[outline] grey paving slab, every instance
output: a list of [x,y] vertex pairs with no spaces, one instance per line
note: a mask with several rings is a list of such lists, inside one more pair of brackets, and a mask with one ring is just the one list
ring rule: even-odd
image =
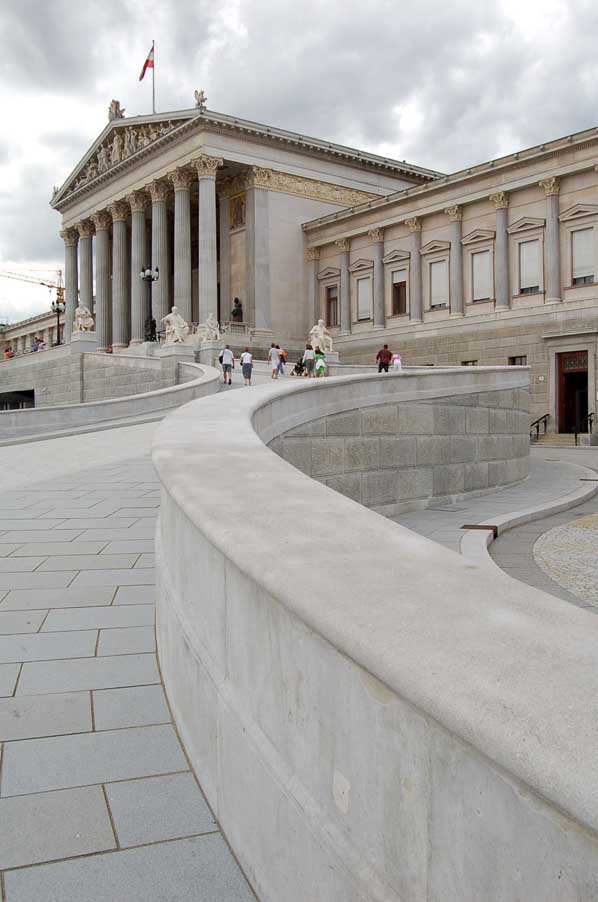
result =
[[29,610],[43,608],[68,608],[73,607],[111,605],[115,594],[115,588],[105,587],[93,588],[79,587],[75,588],[67,587],[68,588],[40,589],[19,589],[8,592],[4,599],[0,604],[0,612],[8,610]]
[[[161,682],[154,654],[137,654],[133,655],[111,656],[54,661],[24,663],[17,691],[17,695],[44,694],[91,689],[99,689],[151,684]],[[12,689],[4,694],[8,695],[12,694]]]
[[1,542],[12,543],[41,542],[48,543],[53,543],[68,542],[75,539],[81,534],[82,530],[68,529],[62,529],[50,530],[46,528],[47,520],[43,529],[24,529],[12,530],[4,533],[1,538]]
[[[0,509],[0,522],[3,522],[7,520],[16,521],[28,520],[35,516],[42,515],[38,512],[33,511],[30,509],[24,509],[14,508],[12,509]],[[49,519],[61,520],[60,516],[56,515]],[[43,509],[44,511],[48,510],[49,505],[45,505]]]
[[142,586],[120,586],[116,593],[113,604],[116,605],[134,605],[151,603],[155,604],[155,586],[144,585]]
[[21,666],[20,664],[15,663],[13,664],[0,664],[0,697],[7,697],[13,694]]
[[[33,572],[31,573],[0,573],[0,589],[36,589],[66,587],[73,578],[73,572],[47,572],[43,573]],[[141,573],[145,571],[135,571]]]
[[[99,569],[125,569],[132,568],[138,559],[138,554],[107,555],[91,554],[89,555],[60,555],[47,558],[41,565],[38,572]],[[0,573],[2,563],[6,561],[12,561],[13,557],[8,559],[0,559]],[[30,559],[24,558],[25,561]]]
[[203,836],[50,864],[9,872],[5,876],[6,902],[86,902],[179,902],[255,902],[255,897],[220,834],[208,834]]
[[129,727],[170,722],[170,714],[161,685],[144,686],[118,689],[96,690],[92,693],[93,698],[95,725],[97,730],[115,729],[121,727]]
[[88,731],[92,729],[91,700],[89,692],[70,692],[52,695],[11,697],[0,699],[0,741],[16,740]]
[[140,554],[145,553],[154,553],[154,540],[147,539],[145,540],[115,541],[108,544],[103,548],[102,555],[136,553]]
[[[98,527],[101,523],[101,528],[105,529],[114,528],[127,528],[131,526],[135,523],[137,518],[131,517],[115,517],[93,518],[92,517],[82,518],[70,518],[62,520],[65,528],[85,530],[86,529],[92,529]],[[39,520],[38,523],[48,523],[48,520]]]
[[140,555],[134,566],[136,568],[155,568],[155,553],[147,553]]
[[23,611],[11,611],[3,612],[0,607],[0,635],[37,632],[47,614],[47,610]]
[[155,620],[154,605],[136,605],[138,606],[100,607],[95,608],[89,607],[50,611],[43,627],[43,632],[94,629],[106,629],[120,627],[151,626]]
[[149,778],[106,785],[106,791],[120,845],[124,847],[180,838],[197,834],[217,831],[218,827],[192,773]]
[[1,793],[3,797],[140,777],[188,770],[187,763],[171,724],[140,727],[11,742],[5,743],[3,759]]
[[7,869],[114,849],[116,845],[105,800],[101,787],[95,786],[4,799],[0,799],[0,869]]
[[[160,503],[159,496],[155,499],[140,495],[133,500],[131,500],[130,507],[135,509],[144,508],[158,510]],[[121,502],[119,509],[125,508]]]
[[43,563],[45,559],[44,557],[0,557],[0,574],[5,573],[24,572],[33,571]]
[[0,663],[41,661],[94,656],[97,639],[97,630],[90,629],[83,631],[73,631],[58,633],[34,633],[5,636],[0,636]]
[[[19,546],[17,543],[9,544],[5,543],[0,545],[0,557],[5,557],[11,554],[19,548]],[[142,549],[145,550],[152,550],[150,549]]]
[[119,516],[149,519],[156,519],[158,510],[141,507],[131,507],[129,508],[123,508],[119,510]]
[[[83,517],[95,520],[105,518],[114,514],[121,505],[114,502],[107,502],[102,501],[93,506],[83,509],[60,507],[51,508],[45,513],[40,513],[39,516],[45,518],[59,517],[64,519],[79,518]],[[123,513],[123,517],[128,516]]]
[[[103,540],[110,541],[155,539],[155,526],[152,524],[148,526],[136,526],[128,528],[94,528],[87,529],[79,535],[80,540],[90,541]],[[6,541],[14,541],[7,537]]]
[[26,557],[39,555],[43,557],[68,555],[73,556],[89,556],[98,554],[106,547],[106,542],[65,542],[35,542],[12,546],[15,550],[13,557]]
[[[48,530],[54,527],[58,527],[63,521],[62,518],[44,519],[34,519],[29,517],[24,518],[14,517],[0,519],[0,530],[4,531],[19,530],[28,530],[32,531],[41,530]],[[6,541],[13,541],[8,539]],[[75,528],[74,526],[69,528]]]
[[[155,582],[155,569],[136,569],[128,570],[106,569],[104,570],[83,570],[78,573],[72,583],[73,587],[88,586],[149,585],[153,586]],[[59,574],[48,573],[40,574],[34,573],[27,576],[51,577]],[[25,576],[25,574],[12,574],[13,578]],[[2,577],[0,573],[0,588],[2,588]]]
[[153,626],[101,629],[97,651],[97,655],[117,655],[135,653],[155,652],[156,648],[156,640],[155,631]]

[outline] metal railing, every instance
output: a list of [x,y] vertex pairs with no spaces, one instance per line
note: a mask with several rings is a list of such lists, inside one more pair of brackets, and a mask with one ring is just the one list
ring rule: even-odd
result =
[[594,416],[595,416],[594,412],[590,412],[581,418],[578,424],[575,434],[575,445],[578,446],[578,438],[579,434],[584,434],[591,433],[592,431]]
[[540,436],[540,426],[543,426],[543,434],[546,435],[547,428],[547,424],[550,414],[546,413],[540,417],[530,424],[530,440],[534,440],[533,432],[535,428],[535,440],[537,441]]

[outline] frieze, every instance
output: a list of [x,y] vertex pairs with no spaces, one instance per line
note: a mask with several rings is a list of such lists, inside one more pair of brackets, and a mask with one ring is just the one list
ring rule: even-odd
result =
[[349,188],[317,180],[310,179],[260,167],[252,167],[247,177],[251,186],[265,188],[269,190],[331,202],[344,206],[350,206],[373,199],[379,196],[362,190]]

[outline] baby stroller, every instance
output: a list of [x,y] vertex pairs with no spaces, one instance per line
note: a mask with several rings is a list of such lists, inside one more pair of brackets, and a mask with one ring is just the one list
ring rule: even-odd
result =
[[305,366],[303,362],[302,358],[297,361],[291,374],[293,376],[303,376],[305,373]]

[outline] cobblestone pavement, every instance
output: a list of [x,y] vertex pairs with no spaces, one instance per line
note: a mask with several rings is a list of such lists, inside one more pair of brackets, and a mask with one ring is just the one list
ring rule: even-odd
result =
[[[154,533],[159,497],[157,482],[148,454],[150,427],[135,428],[2,449],[3,489],[0,499],[0,844],[1,895],[5,902],[96,902],[115,899],[131,902],[249,902],[255,898],[230,851],[197,784],[173,726],[161,682],[155,654],[154,609]],[[16,457],[24,451],[30,465],[41,466],[46,458],[52,479],[20,487],[14,473],[24,472]],[[109,446],[113,461],[83,470],[79,453],[86,451],[88,468]],[[72,455],[71,473],[67,461],[53,458],[62,451]],[[13,484],[6,466],[14,462]]]

